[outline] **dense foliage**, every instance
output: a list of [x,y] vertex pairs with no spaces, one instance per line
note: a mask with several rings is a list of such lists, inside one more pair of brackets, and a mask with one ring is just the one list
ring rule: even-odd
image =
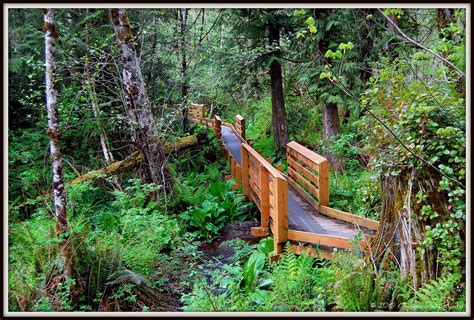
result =
[[[186,9],[186,21],[179,9],[128,9],[137,55],[156,125],[156,140],[165,144],[195,134],[200,144],[167,155],[167,166],[175,183],[172,192],[155,196],[162,186],[143,182],[143,164],[114,176],[102,175],[93,180],[70,185],[71,180],[130,156],[139,147],[130,137],[135,119],[127,117],[127,88],[122,87],[124,62],[106,9],[56,9],[57,106],[70,231],[59,235],[53,217],[51,172],[44,82],[45,64],[41,9],[8,9],[8,126],[8,307],[10,311],[452,311],[466,311],[466,131],[470,121],[466,117],[466,9]],[[274,248],[271,236],[255,242],[225,236],[232,230],[256,225],[260,215],[257,208],[232,186],[236,182],[225,177],[231,171],[213,131],[203,125],[182,126],[182,107],[194,101],[207,105],[209,117],[219,114],[224,121],[233,122],[237,113],[244,116],[251,144],[275,165],[287,171],[286,155],[276,149],[272,120],[274,111],[269,72],[274,63],[280,64],[289,138],[330,159],[330,206],[373,220],[398,221],[384,216],[390,198],[381,181],[399,182],[405,201],[395,215],[409,220],[416,254],[415,274],[404,274],[397,254],[379,261],[360,252],[357,239],[349,252],[336,252],[332,261],[295,254],[288,245],[277,262],[269,263]],[[57,280],[62,261],[58,257],[59,244],[66,239],[72,245],[77,275],[59,285],[52,296],[47,289]],[[279,47],[269,44],[268,25],[278,25]],[[335,110],[337,122],[329,131],[328,109]],[[79,282],[83,290],[78,296],[74,291]],[[106,148],[113,159],[103,156]]]

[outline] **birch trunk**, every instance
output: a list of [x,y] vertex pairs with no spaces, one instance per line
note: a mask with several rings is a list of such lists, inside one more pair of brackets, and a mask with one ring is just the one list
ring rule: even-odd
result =
[[[52,187],[54,207],[54,214],[56,221],[56,230],[57,234],[61,239],[59,242],[59,257],[62,261],[63,265],[62,269],[59,274],[59,282],[63,282],[69,278],[75,278],[75,274],[73,249],[68,234],[70,230],[67,214],[66,205],[67,203],[66,198],[60,141],[59,138],[58,122],[56,104],[56,97],[55,74],[56,70],[55,51],[55,44],[57,37],[56,25],[54,19],[55,13],[53,9],[45,9],[43,29],[45,36],[45,74],[46,100],[48,123],[48,127],[47,134],[50,138],[50,154],[52,170]],[[49,281],[48,285],[49,293],[54,295],[55,288],[58,281]],[[77,290],[73,290],[73,296],[77,296]],[[77,283],[76,288],[80,285]],[[58,305],[56,302],[52,304]]]
[[116,36],[117,43],[122,53],[123,71],[123,81],[127,110],[133,130],[132,139],[135,144],[142,152],[144,156],[144,163],[146,164],[144,181],[149,183],[151,182],[162,186],[162,190],[167,193],[171,191],[173,184],[171,176],[167,167],[165,153],[161,144],[158,140],[155,123],[152,113],[150,101],[145,88],[141,70],[134,45],[134,41],[127,13],[125,9],[108,9]]

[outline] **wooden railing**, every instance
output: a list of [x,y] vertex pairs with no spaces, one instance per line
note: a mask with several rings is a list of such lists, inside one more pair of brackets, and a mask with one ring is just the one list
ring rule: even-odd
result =
[[203,104],[196,104],[192,103],[188,108],[188,114],[193,122],[200,122],[200,120],[205,118],[205,105]]
[[239,114],[237,115],[236,116],[236,121],[235,128],[240,137],[244,140],[246,139],[246,132],[245,119]]
[[[276,168],[245,140],[245,119],[240,115],[236,115],[236,124],[224,123],[218,115],[213,120],[204,118],[199,122],[206,123],[212,122],[214,130],[221,144],[223,154],[227,157],[230,165],[230,178],[236,179],[235,189],[242,187],[244,194],[255,203],[261,214],[261,226],[252,228],[252,234],[259,236],[268,236],[271,232],[274,237],[274,248],[277,255],[281,253],[284,245],[288,240],[295,241],[290,245],[296,253],[306,252],[312,255],[322,256],[329,259],[332,257],[332,252],[328,251],[305,247],[302,243],[307,243],[330,247],[346,249],[352,248],[348,238],[288,229],[288,191],[290,187],[302,197],[320,213],[340,220],[349,222],[371,229],[377,229],[379,223],[373,220],[354,215],[350,213],[335,209],[329,207],[329,163],[326,159],[301,145],[293,141],[287,144],[288,176],[281,172],[281,167]],[[241,140],[241,165],[239,165],[235,158],[222,144],[222,124],[232,129]]]
[[220,117],[217,115],[216,114],[214,121],[214,131],[217,138],[220,141],[222,137],[221,130],[222,121]]
[[328,160],[293,141],[287,144],[288,179],[290,185],[317,210],[321,204],[327,206],[329,203],[329,164]]
[[242,184],[244,193],[252,199],[259,209],[261,213],[261,226],[257,228],[252,228],[253,233],[262,236],[268,235],[268,231],[271,230],[274,236],[275,250],[278,254],[282,249],[282,245],[288,240],[288,183],[286,177],[246,143],[242,143],[241,147],[242,165]]

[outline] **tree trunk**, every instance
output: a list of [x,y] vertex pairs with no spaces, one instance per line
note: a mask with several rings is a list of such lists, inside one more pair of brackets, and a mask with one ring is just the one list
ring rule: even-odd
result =
[[[282,78],[282,69],[279,59],[281,55],[280,49],[275,49],[272,54],[272,61],[269,72],[271,80],[272,104],[272,123],[274,135],[274,144],[277,151],[284,152],[286,149],[286,145],[288,141],[288,129],[287,118],[284,101]],[[268,21],[268,37],[270,45],[279,47],[280,43],[280,31],[278,26],[271,21]]]
[[[322,117],[324,142],[327,146],[330,142],[330,138],[340,133],[341,129],[340,128],[340,122],[337,104],[328,103],[324,103]],[[335,170],[341,170],[341,166],[340,159],[334,155],[330,153],[325,153],[324,155],[330,163],[331,167]]]
[[[393,22],[393,24],[386,20],[387,28],[389,32],[389,33],[393,35],[398,33],[397,32],[396,27],[393,25],[399,26],[399,22],[395,14],[391,14],[387,16],[389,20]],[[394,59],[399,55],[395,52],[394,48],[395,50],[396,45],[393,40],[391,40],[386,43],[387,47],[388,55],[390,59]]]
[[[444,38],[444,36],[443,29],[447,27],[449,24],[454,22],[454,9],[444,8],[440,8],[442,9],[437,9],[437,20],[436,18],[439,36],[440,38]],[[447,36],[448,41],[453,39],[453,33],[449,33]]]
[[[62,261],[63,267],[59,274],[57,281],[48,281],[48,292],[54,296],[57,284],[71,278],[76,280],[76,284],[73,286],[72,295],[76,301],[81,289],[75,273],[75,265],[72,245],[68,235],[70,231],[67,214],[67,203],[64,182],[61,148],[59,136],[56,101],[56,96],[55,75],[56,71],[55,50],[55,45],[57,37],[56,25],[54,20],[55,12],[53,9],[44,9],[44,23],[43,30],[45,34],[45,61],[46,99],[48,123],[48,127],[47,134],[50,139],[50,152],[52,171],[52,187],[54,206],[54,215],[56,219],[56,229],[57,235],[60,239],[59,244],[59,257]],[[60,310],[60,301],[53,301],[53,305],[57,306]]]
[[331,137],[340,133],[340,121],[339,117],[337,104],[328,103],[324,103],[323,112],[323,134],[326,139]]
[[188,129],[188,112],[187,101],[189,88],[187,76],[187,68],[186,45],[186,29],[187,25],[188,9],[182,7],[179,11],[180,33],[180,40],[181,62],[181,74],[182,78],[181,82],[182,108],[183,121],[182,119],[183,130],[186,132]]
[[143,78],[133,43],[133,37],[127,13],[125,9],[108,9],[116,35],[118,45],[122,52],[123,72],[123,81],[126,97],[126,104],[133,130],[132,140],[143,153],[146,166],[144,179],[146,183],[154,183],[161,186],[163,191],[167,193],[172,190],[173,182],[166,163],[166,158],[164,150],[158,139],[158,135],[156,131],[155,122],[153,118],[150,101],[145,88]]
[[[440,177],[426,169],[422,170],[413,168],[404,170],[397,175],[382,175],[382,207],[379,228],[372,243],[372,261],[378,270],[388,270],[390,262],[394,261],[398,265],[402,277],[409,279],[410,285],[414,288],[418,288],[420,284],[430,279],[435,279],[440,273],[439,267],[437,263],[438,253],[434,248],[425,248],[421,247],[423,235],[426,231],[426,226],[433,226],[450,218],[446,197],[438,189]],[[424,204],[430,205],[439,216],[431,219],[421,216],[420,211]],[[417,194],[420,190],[426,197],[424,203],[417,202]],[[423,251],[416,250],[417,246]]]
[[[151,58],[149,69],[146,75],[146,80],[150,83],[154,80],[155,76],[154,69],[155,71],[155,60],[159,58],[156,57],[156,50],[158,38],[159,28],[155,28],[152,39],[152,43],[150,53],[152,56],[152,60]],[[155,15],[153,18],[153,26],[157,26]]]

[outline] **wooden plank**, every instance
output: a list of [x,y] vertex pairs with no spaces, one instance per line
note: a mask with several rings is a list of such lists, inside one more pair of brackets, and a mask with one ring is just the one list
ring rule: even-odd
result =
[[255,182],[259,184],[260,182],[260,180],[259,169],[256,168],[252,166],[250,166],[249,170],[250,176]]
[[260,166],[255,166],[250,160],[249,163],[249,172],[254,175],[254,176],[259,177],[259,173],[258,173],[260,169]]
[[290,177],[288,179],[288,184],[299,194],[314,208],[317,210],[319,210],[319,204],[317,200],[313,198],[310,194],[303,189]]
[[294,141],[291,142],[286,145],[293,150],[294,150],[308,159],[317,164],[319,164],[325,161],[327,161],[327,159],[323,157],[303,146]]
[[260,188],[261,210],[261,226],[264,227],[268,227],[269,223],[269,213],[270,207],[269,209],[270,200],[268,177],[268,172],[265,167],[261,166],[260,169]]
[[268,192],[269,203],[273,204],[274,206],[275,202],[275,198],[273,194],[273,193]]
[[244,144],[242,144],[241,147],[241,152],[242,172],[242,185],[244,194],[248,196],[249,194],[249,163],[248,159],[249,157],[247,149],[243,148]]
[[306,188],[314,195],[319,199],[319,190],[301,175],[294,170],[290,167],[288,167],[288,171],[289,177],[293,179],[295,181],[302,183],[304,186]]
[[241,166],[236,163],[236,181],[238,185],[242,185],[242,170]]
[[260,199],[259,197],[260,193],[260,189],[257,183],[251,180],[250,182],[250,186],[253,191],[254,191],[257,196],[258,199]]
[[258,199],[258,194],[254,192],[254,191],[251,187],[250,190],[250,194],[253,201],[257,206],[260,211],[261,207],[260,205],[261,203],[259,197]]
[[315,233],[306,232],[294,230],[288,230],[288,239],[291,240],[317,244],[322,245],[339,248],[350,249],[351,245],[348,238],[334,236]]
[[276,213],[276,221],[275,221],[277,228],[274,234],[275,242],[275,249],[277,248],[276,244],[279,244],[287,241],[288,237],[288,185],[286,179],[276,179],[276,205],[275,209]]
[[269,235],[269,231],[270,231],[268,227],[251,227],[251,231],[252,235],[256,236],[257,237],[265,237]]
[[249,156],[249,160],[250,164],[251,164],[257,168],[255,169],[259,169],[259,168],[261,165],[259,161],[254,157],[253,156]]
[[275,220],[276,218],[276,213],[272,204],[270,202],[269,207],[269,212],[270,220]]
[[364,227],[375,230],[377,230],[379,226],[379,222],[374,220],[354,215],[350,213],[324,206],[320,205],[320,211],[321,213],[334,218],[352,223]]
[[326,161],[320,164],[320,168],[319,179],[320,179],[319,186],[319,201],[320,205],[327,206],[329,205],[329,163],[330,162]]
[[243,116],[242,116],[239,114],[237,114],[236,117],[237,121],[241,121],[244,120]]
[[267,169],[270,175],[271,175],[275,178],[286,180],[286,177],[280,172],[265,160],[261,155],[256,152],[253,148],[246,144],[242,144],[242,147],[246,149],[250,155],[257,159],[257,161]]
[[300,161],[305,165],[313,169],[319,174],[319,169],[320,171],[319,165],[308,159],[301,154],[294,150],[288,147],[287,148],[287,159],[290,158],[291,158],[294,160]]
[[231,155],[230,165],[231,163],[231,174],[235,179],[236,175],[236,170],[235,165],[236,167],[236,162],[234,158]]
[[288,166],[291,167],[299,173],[305,176],[305,178],[310,180],[311,181],[319,188],[319,177],[317,176],[309,170],[296,161],[291,157],[287,157]]
[[305,253],[309,255],[310,256],[317,258],[323,258],[328,260],[332,260],[333,258],[333,252],[331,251],[316,248],[294,244],[290,244],[290,247],[295,254],[299,254]]

